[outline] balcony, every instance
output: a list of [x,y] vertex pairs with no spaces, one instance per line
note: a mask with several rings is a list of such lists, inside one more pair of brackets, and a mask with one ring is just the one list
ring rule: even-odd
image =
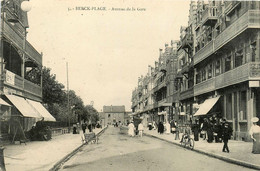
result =
[[260,10],[250,10],[247,12],[239,18],[233,23],[219,34],[216,38],[211,41],[198,51],[194,56],[194,65],[198,64],[200,62],[222,47],[236,37],[247,29],[250,28],[260,28]]
[[193,42],[193,38],[192,34],[187,34],[189,33],[185,34],[186,35],[182,38],[181,43],[181,48],[191,48],[192,49]]
[[7,70],[4,76],[4,86],[6,91],[12,91],[12,93],[23,95],[26,97],[29,97],[36,98],[39,100],[41,100],[42,96],[42,87],[29,81]]
[[164,99],[163,99],[159,101],[158,102],[158,107],[163,106],[165,102],[166,104],[167,100],[166,98]]
[[222,88],[236,84],[247,81],[252,80],[260,80],[260,62],[250,62],[238,67],[231,70],[215,77],[195,85],[194,88],[194,95],[196,96],[202,94]]
[[192,87],[188,89],[180,92],[180,100],[182,100],[190,98],[194,96],[194,88]]
[[166,81],[164,80],[163,82],[158,85],[158,90],[159,90],[164,87],[166,87]]
[[216,81],[215,86],[216,84],[216,89],[222,88],[228,86],[239,83],[251,80],[260,80],[260,62],[250,62],[252,63],[247,63],[234,69],[220,75],[216,77]]
[[[4,23],[4,27],[3,36],[11,42],[17,48],[23,51],[23,46],[24,40],[23,36],[22,36],[8,24],[6,23]],[[26,40],[25,49],[25,54],[30,58],[36,61],[37,63],[41,65],[42,63],[42,55],[27,41]]]
[[225,11],[226,15],[228,15],[232,13],[235,9],[241,5],[241,2],[239,1],[225,1]]
[[198,84],[194,85],[194,96],[195,96],[206,93],[212,91],[216,90],[215,89],[215,78],[210,78],[212,79],[209,79]]
[[216,24],[218,17],[217,7],[215,6],[210,6],[204,10],[202,14],[202,22],[201,20],[202,25],[210,26],[214,26]]
[[173,96],[172,94],[173,102],[178,102],[179,101],[180,93],[179,91],[174,91]]
[[213,40],[211,41],[198,51],[194,56],[194,65],[197,64],[208,57],[209,56],[214,52],[213,41]]
[[159,71],[165,73],[166,73],[166,64],[163,64],[159,66]]
[[236,37],[244,31],[249,28],[260,28],[260,11],[258,10],[250,10],[247,12],[228,27],[221,33],[215,38],[214,45],[215,50],[217,50]]
[[191,69],[193,68],[193,63],[191,62],[187,62],[183,65],[182,66],[181,73],[184,74],[184,73],[188,73],[190,70]]

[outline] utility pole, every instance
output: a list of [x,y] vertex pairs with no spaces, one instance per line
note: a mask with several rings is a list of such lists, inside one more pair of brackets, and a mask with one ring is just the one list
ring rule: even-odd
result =
[[70,108],[69,93],[69,83],[68,68],[68,62],[66,62],[66,66],[67,80],[67,103],[68,117],[68,126],[69,126],[68,131],[70,134],[70,128],[71,130],[70,123]]

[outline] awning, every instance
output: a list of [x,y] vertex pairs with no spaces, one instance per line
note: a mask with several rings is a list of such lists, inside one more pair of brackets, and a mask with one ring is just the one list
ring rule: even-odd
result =
[[205,103],[200,104],[199,109],[194,115],[195,116],[206,115],[210,110],[216,103],[220,97],[221,96],[216,96],[218,97],[207,99],[203,102]]
[[12,105],[10,105],[1,98],[0,99],[0,105],[10,106]]
[[38,118],[39,119],[43,117],[27,102],[24,98],[13,95],[6,95],[6,96],[13,104],[23,116],[28,117]]
[[37,102],[32,100],[26,99],[29,103],[30,104],[34,107],[37,112],[38,110],[38,112],[44,119],[44,121],[56,121],[56,120],[46,109],[40,102]]

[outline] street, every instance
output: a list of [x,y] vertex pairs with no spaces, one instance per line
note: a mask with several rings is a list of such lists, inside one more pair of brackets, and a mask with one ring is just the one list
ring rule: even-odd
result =
[[143,137],[130,137],[127,135],[121,133],[119,128],[109,127],[99,138],[99,144],[90,144],[85,146],[74,156],[63,165],[60,170],[73,170],[77,171],[82,170],[123,170],[127,171],[132,170],[200,170],[230,170],[228,171],[237,170],[252,170],[247,168],[232,164],[197,153],[169,143],[145,136]]

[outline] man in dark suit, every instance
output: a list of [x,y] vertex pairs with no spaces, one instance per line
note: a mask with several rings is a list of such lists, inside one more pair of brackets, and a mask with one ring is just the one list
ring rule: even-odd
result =
[[228,152],[229,154],[228,141],[231,137],[233,131],[232,129],[226,121],[223,125],[222,132],[222,138],[224,143],[223,147],[222,152]]

